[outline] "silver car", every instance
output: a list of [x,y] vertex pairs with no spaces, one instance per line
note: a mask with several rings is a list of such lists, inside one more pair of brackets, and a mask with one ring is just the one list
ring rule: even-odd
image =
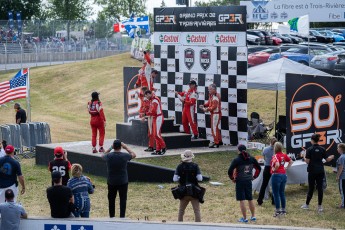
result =
[[337,51],[329,53],[319,55],[315,55],[310,62],[310,67],[315,68],[328,73],[334,73],[334,68],[338,58],[338,54],[343,53],[344,53],[344,50],[340,51]]

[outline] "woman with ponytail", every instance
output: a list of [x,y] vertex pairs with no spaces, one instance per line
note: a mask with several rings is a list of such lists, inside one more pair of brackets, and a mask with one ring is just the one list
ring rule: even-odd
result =
[[[228,171],[228,175],[231,180],[236,184],[236,200],[240,202],[240,208],[243,216],[237,222],[247,223],[248,221],[246,214],[245,200],[248,200],[249,207],[251,214],[250,221],[256,221],[255,212],[255,206],[253,201],[252,192],[252,181],[259,176],[261,170],[260,166],[255,158],[250,156],[246,149],[245,145],[239,145],[238,148],[239,153],[237,158],[232,161]],[[255,169],[255,173],[253,176],[253,169]]]

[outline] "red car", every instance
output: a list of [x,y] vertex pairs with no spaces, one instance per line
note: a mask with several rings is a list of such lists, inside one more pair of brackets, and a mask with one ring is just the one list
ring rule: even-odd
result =
[[282,41],[280,38],[276,37],[272,37],[273,43],[273,45],[279,45],[283,42]]
[[269,48],[258,52],[254,52],[254,53],[248,55],[248,67],[250,67],[265,63],[269,60],[268,59],[272,53],[277,53],[279,52],[279,48]]

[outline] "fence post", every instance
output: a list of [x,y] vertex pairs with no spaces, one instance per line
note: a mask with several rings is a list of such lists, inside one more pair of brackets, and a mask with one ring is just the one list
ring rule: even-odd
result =
[[7,48],[5,44],[3,44],[5,49],[5,70],[7,70],[8,56],[7,52]]
[[21,48],[21,68],[23,68],[23,48],[20,42],[19,43],[19,44]]

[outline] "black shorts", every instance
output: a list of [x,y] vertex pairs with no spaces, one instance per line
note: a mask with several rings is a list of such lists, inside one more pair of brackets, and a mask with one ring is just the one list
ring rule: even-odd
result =
[[237,201],[246,200],[253,200],[252,193],[252,181],[237,181],[236,184],[236,199]]

